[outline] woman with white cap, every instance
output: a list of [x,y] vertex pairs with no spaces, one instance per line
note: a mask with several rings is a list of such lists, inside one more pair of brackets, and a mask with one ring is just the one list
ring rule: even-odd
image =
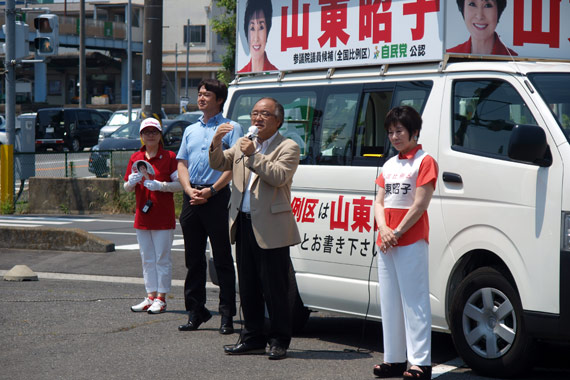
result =
[[[175,218],[173,192],[181,191],[182,187],[178,181],[176,156],[174,152],[165,150],[162,141],[162,128],[160,122],[152,117],[141,121],[140,134],[143,146],[131,156],[124,179],[124,187],[126,191],[135,191],[136,201],[136,209],[134,226],[140,248],[143,270],[143,274],[147,295],[141,303],[131,307],[132,312],[146,312],[153,314],[163,313],[166,309],[166,294],[170,291],[172,274],[171,248],[173,240],[175,225]],[[145,179],[132,163],[143,160],[154,170],[154,180]]]

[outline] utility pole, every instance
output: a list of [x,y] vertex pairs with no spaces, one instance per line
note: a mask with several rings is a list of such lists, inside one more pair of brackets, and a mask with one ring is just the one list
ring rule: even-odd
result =
[[5,11],[6,33],[5,37],[6,41],[5,64],[5,77],[6,99],[5,103],[6,125],[8,144],[0,146],[0,202],[2,206],[9,205],[12,210],[14,189],[13,154],[15,139],[15,79],[16,59],[15,32],[16,28],[15,17],[15,0],[7,0]]
[[187,100],[188,98],[188,81],[189,61],[189,57],[190,37],[190,19],[187,20],[186,37],[186,66],[185,87],[185,96]]
[[163,0],[144,0],[144,12],[143,51],[143,71],[142,92],[143,116],[148,117],[152,116],[161,121],[161,99],[162,77],[162,50]]
[[179,98],[179,92],[178,73],[178,52],[177,43],[175,43],[175,70],[174,74],[175,80],[175,102],[178,103],[179,103],[180,99]]
[[79,66],[79,81],[80,87],[79,98],[79,108],[86,108],[86,98],[87,94],[86,87],[87,82],[86,79],[86,68],[85,45],[85,21],[86,23],[85,14],[85,0],[80,0],[80,43]]
[[127,74],[127,79],[128,83],[127,90],[128,94],[127,99],[128,122],[131,122],[132,118],[132,4],[131,0],[128,0],[127,13],[127,29],[128,27],[127,36],[127,45],[128,43],[127,52],[127,67],[128,65]]
[[15,0],[7,0],[5,11],[6,33],[5,71],[5,85],[6,99],[5,104],[6,126],[8,145],[14,145],[15,141],[15,71],[16,67],[15,58],[16,53],[15,38]]

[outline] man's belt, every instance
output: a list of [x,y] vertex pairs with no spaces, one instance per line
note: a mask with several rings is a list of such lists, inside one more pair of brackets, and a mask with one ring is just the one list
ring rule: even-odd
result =
[[207,188],[209,188],[214,185],[213,184],[197,185],[191,184],[191,187],[196,189],[201,190]]

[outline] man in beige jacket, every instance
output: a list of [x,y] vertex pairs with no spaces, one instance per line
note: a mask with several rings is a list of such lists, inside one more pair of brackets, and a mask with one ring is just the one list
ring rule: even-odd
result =
[[[294,141],[284,138],[278,131],[283,122],[284,112],[282,105],[272,98],[263,98],[255,104],[251,113],[252,124],[258,128],[257,138],[242,137],[232,148],[222,151],[221,146],[223,136],[231,131],[233,126],[229,124],[220,125],[213,138],[209,153],[210,165],[213,169],[221,171],[232,170],[232,193],[230,203],[230,241],[236,244],[236,256],[238,271],[240,296],[244,319],[244,329],[239,343],[224,349],[227,354],[264,354],[268,342],[270,347],[269,359],[284,359],[291,340],[291,318],[288,301],[289,273],[291,262],[288,247],[300,243],[300,237],[291,207],[291,189],[292,179],[300,161],[300,148]],[[270,327],[266,337],[263,331],[266,304],[269,313]]]

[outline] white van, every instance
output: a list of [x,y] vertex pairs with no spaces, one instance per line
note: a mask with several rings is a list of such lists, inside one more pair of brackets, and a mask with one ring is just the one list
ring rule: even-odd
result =
[[424,121],[419,142],[439,163],[440,175],[429,210],[430,228],[430,288],[434,330],[451,332],[459,354],[475,370],[495,377],[515,373],[527,359],[533,338],[570,339],[570,63],[487,61],[483,62],[458,62],[393,66],[386,70],[377,67],[321,71],[241,77],[230,86],[227,116],[247,129],[249,113],[257,100],[264,96],[274,97],[283,104],[287,116],[281,133],[295,133],[304,143],[300,165],[293,180],[292,204],[303,242],[291,250],[299,293],[304,304],[308,309],[333,311],[361,317],[381,319],[377,298],[377,275],[374,245],[376,238],[373,216],[373,201],[377,190],[374,182],[386,160],[394,154],[383,127],[383,121],[388,110],[397,105],[411,105],[421,112]]
[[[128,122],[128,110],[117,110],[110,116],[105,125],[100,129],[98,137],[98,141],[99,143],[120,127]],[[136,120],[141,118],[142,112],[142,108],[133,108],[131,112],[131,120]],[[167,120],[168,118],[163,108],[161,108],[161,114],[162,120]]]
[[[240,71],[230,86],[225,116],[240,123],[246,131],[250,124],[249,112],[260,97],[274,97],[285,107],[285,120],[280,133],[299,142],[302,161],[293,179],[291,208],[297,220],[303,242],[291,249],[297,287],[304,307],[294,307],[298,327],[307,317],[307,309],[324,310],[380,320],[375,245],[377,235],[374,220],[373,203],[377,190],[375,183],[384,163],[394,154],[382,124],[388,111],[395,106],[410,105],[420,112],[424,121],[419,141],[439,165],[439,178],[428,212],[430,223],[430,287],[433,330],[450,332],[460,355],[471,368],[488,376],[506,377],[525,370],[531,361],[532,342],[536,339],[570,340],[570,66],[569,23],[558,22],[570,11],[568,2],[535,2],[515,5],[504,1],[485,6],[485,12],[495,13],[494,23],[473,29],[466,19],[467,2],[412,1],[372,2],[345,0],[334,7],[326,2],[272,0],[264,12],[266,19],[273,10],[263,49],[248,45],[248,10],[244,2],[238,3],[237,18],[236,68]],[[493,50],[481,53],[471,42],[490,36]],[[549,19],[548,33],[544,29],[536,20]]]

